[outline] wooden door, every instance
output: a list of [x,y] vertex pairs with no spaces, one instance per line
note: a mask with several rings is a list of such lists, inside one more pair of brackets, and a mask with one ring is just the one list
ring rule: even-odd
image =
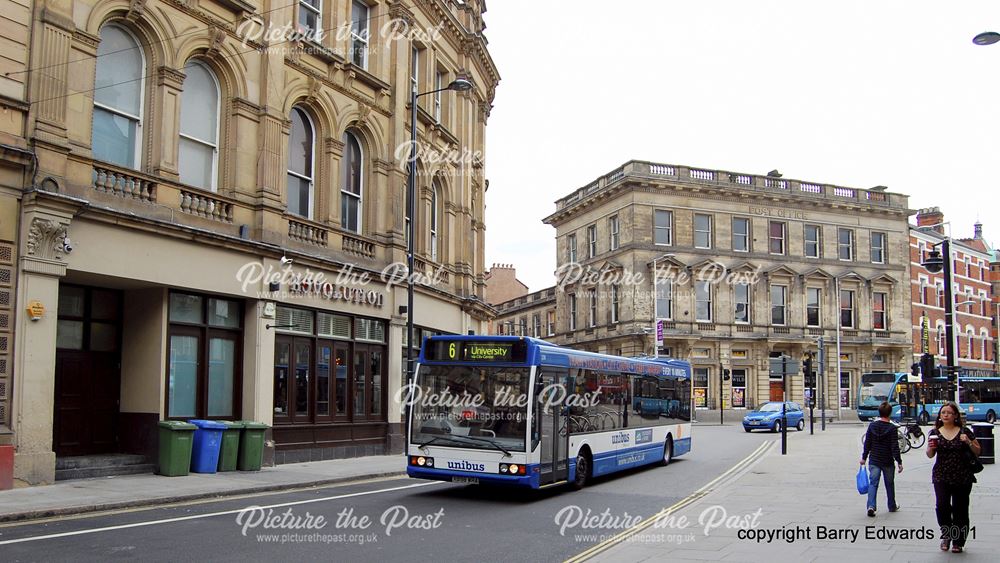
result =
[[58,350],[56,356],[54,422],[54,451],[58,457],[110,453],[118,452],[118,419],[120,388],[120,376],[116,354],[73,350]]
[[783,388],[783,383],[780,381],[770,381],[770,390],[769,401],[781,401],[784,399]]

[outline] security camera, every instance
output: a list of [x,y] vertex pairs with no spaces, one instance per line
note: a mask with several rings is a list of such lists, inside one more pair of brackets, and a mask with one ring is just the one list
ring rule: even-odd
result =
[[71,241],[69,237],[67,237],[63,240],[62,247],[64,252],[66,253],[70,253],[73,251],[73,247]]
[[282,256],[280,260],[281,264],[283,265],[287,265],[293,263],[293,259]]

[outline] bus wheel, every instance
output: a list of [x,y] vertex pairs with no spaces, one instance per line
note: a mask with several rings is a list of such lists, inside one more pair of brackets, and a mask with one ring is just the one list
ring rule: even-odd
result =
[[927,411],[922,411],[919,416],[918,419],[918,423],[921,425],[928,425],[930,422],[929,417],[929,413],[928,415]]
[[577,457],[576,462],[576,467],[574,479],[572,483],[572,488],[575,490],[583,489],[589,479],[590,467],[590,461],[585,452],[580,452]]
[[668,436],[664,446],[663,456],[660,463],[661,466],[667,466],[672,461],[673,453],[673,445],[672,438]]
[[992,409],[987,412],[986,419],[986,421],[991,424],[994,424],[996,420],[996,414]]

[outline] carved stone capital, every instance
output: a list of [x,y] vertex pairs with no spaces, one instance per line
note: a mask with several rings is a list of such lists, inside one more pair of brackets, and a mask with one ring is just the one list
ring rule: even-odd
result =
[[62,260],[66,250],[64,244],[67,238],[67,225],[56,220],[36,217],[32,221],[28,234],[26,245],[27,255],[37,257],[35,258]]
[[325,147],[327,153],[332,153],[336,155],[342,155],[345,147],[345,143],[338,139],[331,137],[327,137],[325,140]]
[[492,104],[488,102],[479,102],[479,121],[484,125],[486,124],[491,112],[492,108]]
[[73,41],[79,45],[84,46],[93,51],[95,55],[99,45],[100,39],[99,37],[76,28],[73,32]]
[[412,27],[416,21],[415,15],[413,13],[402,1],[397,0],[389,4],[389,16],[391,20],[397,20],[405,24],[409,27]]
[[184,80],[186,76],[184,72],[182,71],[165,66],[160,66],[157,70],[157,84],[160,86],[167,86],[178,90],[182,89]]

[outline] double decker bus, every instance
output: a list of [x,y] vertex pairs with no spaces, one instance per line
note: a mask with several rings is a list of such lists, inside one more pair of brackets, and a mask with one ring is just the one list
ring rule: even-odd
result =
[[566,484],[579,489],[594,477],[653,463],[665,464],[691,450],[691,367],[688,362],[666,358],[627,358],[574,350],[527,337],[481,336],[435,336],[424,340],[414,381],[403,398],[409,409],[407,444],[407,472],[410,477],[473,484],[488,484],[543,488]]

